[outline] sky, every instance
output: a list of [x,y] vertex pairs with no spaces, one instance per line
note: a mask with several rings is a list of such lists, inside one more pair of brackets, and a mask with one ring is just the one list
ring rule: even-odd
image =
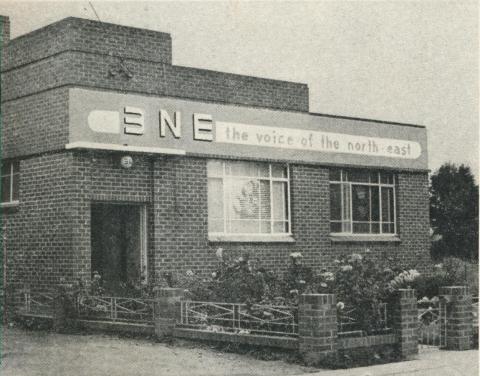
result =
[[[296,1],[289,2],[269,1],[175,1],[131,2],[91,1],[101,21],[167,32],[171,34],[173,45],[173,64],[306,83],[310,90],[310,111],[322,113],[426,125],[429,139],[429,168],[435,170],[446,162],[469,165],[478,180],[479,160],[479,46],[478,29],[479,15],[478,2],[456,1]],[[72,2],[11,2],[0,0],[0,14],[10,16],[12,38],[69,16],[97,19],[88,1]]]

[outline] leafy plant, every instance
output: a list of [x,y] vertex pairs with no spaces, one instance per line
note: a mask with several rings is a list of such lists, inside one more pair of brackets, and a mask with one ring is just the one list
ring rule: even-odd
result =
[[335,274],[335,278],[334,291],[337,297],[339,303],[338,307],[340,311],[349,308],[349,316],[352,321],[357,322],[355,328],[362,330],[368,333],[382,328],[382,304],[387,301],[392,291],[391,281],[399,274],[399,270],[385,265],[370,257],[369,250],[366,250],[364,255],[356,253],[346,256],[336,260],[337,268]]
[[445,163],[431,177],[431,186],[430,211],[431,223],[436,241],[433,242],[432,255],[436,259],[447,256],[455,256],[463,259],[478,260],[478,187],[475,183],[473,174],[468,166],[461,165],[458,167],[453,164]]

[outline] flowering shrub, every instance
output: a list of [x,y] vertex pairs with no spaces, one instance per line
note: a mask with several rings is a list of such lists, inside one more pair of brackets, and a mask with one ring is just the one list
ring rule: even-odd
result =
[[417,295],[421,298],[425,297],[430,298],[438,296],[440,287],[445,286],[460,285],[464,285],[465,283],[463,272],[463,266],[460,260],[453,258],[446,258],[443,263],[434,265],[431,272],[424,276],[421,276],[412,283],[412,288],[417,289]]
[[[337,310],[341,321],[348,314],[349,320],[356,323],[355,328],[370,333],[383,327],[381,306],[388,298],[393,290],[391,282],[395,279],[399,270],[382,264],[378,259],[372,259],[367,249],[364,255],[356,253],[337,259],[335,263],[337,265],[335,275],[335,283],[332,291],[336,294],[338,303]],[[416,279],[416,275],[412,271],[412,275],[408,278]]]
[[384,326],[382,306],[396,289],[416,286],[421,277],[415,269],[403,270],[396,266],[394,261],[385,256],[380,262],[378,257],[372,258],[368,249],[361,254],[355,253],[341,257],[334,261],[334,270],[321,269],[317,271],[304,264],[301,252],[291,252],[289,265],[283,276],[270,272],[259,266],[257,261],[251,259],[248,254],[232,260],[220,248],[215,252],[219,262],[219,267],[206,278],[202,278],[191,271],[179,276],[175,281],[170,274],[170,284],[185,289],[190,299],[195,300],[253,304],[288,305],[297,305],[299,296],[304,293],[334,293],[337,297],[337,309],[340,320],[348,316],[348,320],[356,323],[353,329],[371,333],[377,331]]
[[419,276],[420,278],[420,273],[414,269],[413,269],[406,271],[402,271],[401,273],[396,276],[389,282],[387,287],[389,291],[393,292],[394,291],[401,288],[411,288],[412,285]]
[[223,250],[219,248],[216,253],[219,263],[218,267],[208,278],[203,278],[190,270],[183,274],[178,275],[176,279],[169,277],[172,286],[183,288],[186,290],[187,296],[193,300],[226,302],[235,303],[262,303],[275,301],[279,304],[283,304],[285,300],[281,295],[280,290],[276,276],[262,268],[258,268],[258,263],[246,254],[241,257],[234,259],[230,259],[223,254]]

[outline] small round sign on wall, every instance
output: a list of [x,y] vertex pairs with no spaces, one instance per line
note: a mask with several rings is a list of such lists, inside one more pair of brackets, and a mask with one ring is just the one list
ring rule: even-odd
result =
[[122,156],[120,162],[122,168],[128,169],[132,167],[133,165],[133,159],[131,156],[127,155],[126,156]]

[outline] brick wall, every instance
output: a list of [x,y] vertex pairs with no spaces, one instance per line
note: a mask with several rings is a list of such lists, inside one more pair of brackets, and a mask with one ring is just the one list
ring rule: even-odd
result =
[[[368,247],[376,258],[391,255],[402,265],[408,266],[416,260],[421,271],[422,261],[428,262],[429,255],[427,243],[418,242],[415,237],[423,238],[417,229],[426,226],[426,214],[418,212],[419,207],[408,200],[417,195],[416,202],[420,204],[420,195],[412,194],[411,190],[417,191],[417,184],[427,180],[414,174],[399,174],[399,213],[400,243],[383,242],[331,243],[329,236],[329,215],[328,170],[322,167],[291,165],[291,200],[294,243],[250,243],[208,242],[208,214],[206,160],[202,158],[134,156],[134,168],[127,170],[120,167],[119,154],[98,152],[63,152],[23,160],[21,164],[21,176],[20,207],[15,211],[6,212],[6,247],[10,255],[15,253],[17,262],[8,264],[10,269],[19,270],[23,268],[36,269],[38,265],[42,280],[51,283],[61,274],[71,279],[90,276],[90,206],[93,201],[133,202],[145,204],[147,208],[149,236],[148,241],[149,270],[152,283],[165,271],[184,272],[189,269],[204,275],[212,272],[216,265],[215,251],[220,246],[235,258],[247,252],[264,266],[278,271],[285,270],[289,262],[289,254],[294,251],[302,252],[305,263],[317,269],[333,269],[335,259],[342,253],[361,251]],[[33,261],[46,256],[48,261],[55,257],[55,263]],[[36,252],[42,255],[32,257],[27,256]]]
[[0,15],[2,42],[2,46],[3,46],[8,43],[9,43],[10,37],[10,22],[9,17],[3,16]]
[[[14,39],[9,46],[8,57],[3,66],[6,70],[33,62],[64,51],[86,51],[97,54],[108,54],[125,58],[141,59],[156,62],[171,64],[172,60],[172,44],[170,34],[155,31],[100,22],[73,17],[69,17]],[[103,36],[108,33],[108,37]]]
[[1,152],[3,158],[7,158],[20,155],[26,155],[37,154],[49,150],[58,150],[63,149],[68,142],[68,129],[65,124],[68,124],[68,90],[63,88],[53,90],[22,98],[2,103],[2,136],[1,140],[2,146]]
[[76,189],[71,175],[72,155],[68,153],[46,155],[22,160],[20,166],[21,171],[20,190],[20,204],[17,208],[3,209],[4,260],[7,268],[6,273],[7,286],[22,287],[24,283],[30,283],[34,289],[44,289],[57,283],[62,276],[70,280],[73,278],[75,265],[71,261],[73,254],[72,232],[74,231],[69,203],[72,198],[71,194]]
[[132,74],[131,79],[120,73],[112,75],[119,67],[119,59],[112,56],[80,51],[68,51],[2,72],[3,100],[9,100],[35,93],[39,91],[66,85],[109,89],[123,91],[187,98],[200,100],[299,111],[308,111],[308,85],[268,79],[165,64],[142,60],[124,59],[123,64]]

